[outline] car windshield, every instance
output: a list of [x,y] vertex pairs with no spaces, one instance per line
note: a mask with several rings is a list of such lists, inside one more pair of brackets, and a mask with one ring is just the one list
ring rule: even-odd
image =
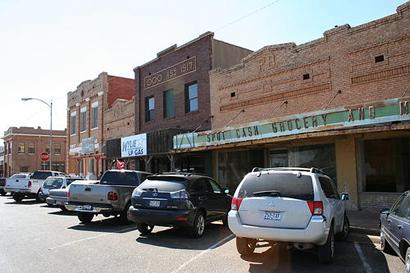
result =
[[187,180],[183,178],[175,177],[149,177],[138,187],[143,190],[154,189],[161,192],[173,192],[181,190],[186,188],[188,184]]
[[242,185],[238,192],[238,196],[243,198],[245,197],[274,196],[289,197],[304,200],[313,200],[314,198],[312,180],[310,176],[290,173],[266,173],[262,174],[256,173],[251,173],[245,177]]
[[35,171],[31,177],[33,179],[45,180],[47,177],[52,176],[52,173],[50,172],[44,172],[36,171],[36,173]]
[[63,179],[61,178],[49,178],[44,182],[43,187],[46,189],[57,189],[62,187],[63,183]]

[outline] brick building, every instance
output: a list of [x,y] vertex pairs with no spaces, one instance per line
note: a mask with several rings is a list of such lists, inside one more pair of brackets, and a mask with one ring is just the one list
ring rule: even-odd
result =
[[0,146],[0,177],[4,177],[4,146]]
[[[42,161],[40,158],[41,153],[46,152],[50,154],[49,144],[50,138],[50,131],[48,130],[41,129],[41,127],[36,128],[30,127],[10,127],[4,134],[3,138],[4,144],[4,161],[3,165],[4,175],[7,177],[19,172],[31,172],[43,169],[49,169],[49,161]],[[58,171],[65,172],[66,146],[66,130],[53,130],[51,159],[52,163],[52,169]]]
[[119,99],[131,100],[134,95],[134,80],[126,78],[109,75],[103,71],[96,79],[82,82],[75,91],[67,93],[67,122],[68,126],[67,147],[67,168],[68,172],[91,177],[96,176],[106,169],[107,163],[105,157],[105,143],[106,135],[108,130],[105,126],[105,111],[110,108]]
[[[133,99],[128,100],[122,99],[118,99],[112,104],[111,108],[109,108],[104,112],[105,118],[105,123],[104,121],[106,135],[105,139],[107,164],[107,168],[111,168],[113,162],[117,159],[121,158],[121,138],[133,135],[135,130],[135,97],[131,98]],[[126,166],[131,169],[135,169],[137,167],[132,165]]]
[[224,70],[218,69],[210,72],[212,130],[194,134],[181,134],[175,138],[174,147],[180,153],[212,150],[215,158],[213,174],[221,183],[234,189],[246,173],[256,166],[274,167],[281,166],[301,166],[322,168],[337,181],[339,191],[351,192],[351,208],[372,208],[390,205],[400,192],[410,189],[410,42],[410,1],[398,7],[395,14],[355,27],[344,25],[325,31],[322,38],[300,45],[292,43],[267,46],[243,59],[241,64]]
[[136,113],[135,133],[140,135],[141,139],[128,139],[128,144],[138,142],[147,146],[147,151],[142,154],[142,149],[137,149],[141,159],[137,164],[137,168],[145,168],[151,172],[168,171],[175,168],[182,169],[193,169],[207,173],[210,168],[211,154],[192,155],[175,159],[170,151],[172,147],[172,137],[178,133],[211,129],[209,82],[209,70],[219,67],[224,68],[239,63],[241,59],[251,53],[252,51],[214,39],[212,32],[208,32],[181,46],[174,45],[158,53],[156,58],[134,69],[136,86],[135,112]]

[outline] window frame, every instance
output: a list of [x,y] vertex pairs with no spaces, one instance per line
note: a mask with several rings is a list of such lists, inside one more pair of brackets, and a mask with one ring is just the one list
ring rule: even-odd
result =
[[[87,130],[87,107],[83,107],[82,109],[81,107],[80,116],[80,133],[88,131]],[[84,109],[86,110],[83,110]]]
[[[196,81],[195,81],[185,84],[185,113],[199,112],[199,91],[198,82]],[[190,86],[193,86],[196,85],[196,96],[191,98],[190,95],[189,90]],[[197,108],[194,110],[191,109],[191,101],[196,100],[197,102]]]
[[98,105],[98,101],[96,101],[92,103],[91,108],[91,129],[97,129],[98,127],[98,111],[99,107]]
[[75,135],[77,132],[77,111],[73,111],[72,113],[71,111],[70,118],[70,135]]
[[[153,95],[145,97],[145,122],[150,122],[155,120],[155,97],[156,96]],[[154,100],[153,101],[153,109],[150,109],[149,106],[150,99]],[[151,112],[152,113],[152,117],[151,118],[151,114],[150,116]]]
[[[163,118],[167,119],[176,117],[175,96],[176,98],[174,89],[170,88],[172,89],[165,90],[163,93]],[[172,98],[173,102],[172,103],[173,108],[172,109],[172,113],[171,115],[167,115],[167,110],[169,110],[167,107],[167,98],[171,98]],[[167,94],[170,94],[169,97],[167,97]]]
[[[17,153],[20,154],[25,154],[25,149],[26,151],[25,146],[26,146],[25,143],[18,143],[17,149]],[[22,146],[22,150],[20,149]]]

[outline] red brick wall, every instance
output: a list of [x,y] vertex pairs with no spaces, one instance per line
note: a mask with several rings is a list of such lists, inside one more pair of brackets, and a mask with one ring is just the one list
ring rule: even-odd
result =
[[135,94],[135,90],[134,85],[135,87],[134,79],[125,78],[114,76],[112,76],[108,75],[108,92],[107,96],[108,102],[108,107],[110,108],[115,100],[119,98],[129,100],[133,99],[132,98]]
[[[265,47],[243,59],[243,63],[228,70],[212,71],[210,76],[211,96],[211,112],[213,116],[212,125],[214,129],[232,125],[274,118],[294,114],[328,109],[400,97],[407,91],[406,96],[410,96],[410,1],[398,8],[396,14],[355,27],[345,25],[326,31],[324,37],[298,46],[292,43]],[[375,56],[384,55],[385,60],[379,63],[375,63]],[[309,73],[310,78],[303,81],[303,75]]]

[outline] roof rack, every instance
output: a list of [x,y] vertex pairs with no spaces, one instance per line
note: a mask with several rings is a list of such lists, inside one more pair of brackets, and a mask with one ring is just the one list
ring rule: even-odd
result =
[[254,167],[252,170],[252,172],[257,172],[273,170],[280,171],[304,171],[312,173],[315,173],[324,174],[324,173],[321,169],[313,167],[312,168],[294,167],[280,167],[266,168]]

